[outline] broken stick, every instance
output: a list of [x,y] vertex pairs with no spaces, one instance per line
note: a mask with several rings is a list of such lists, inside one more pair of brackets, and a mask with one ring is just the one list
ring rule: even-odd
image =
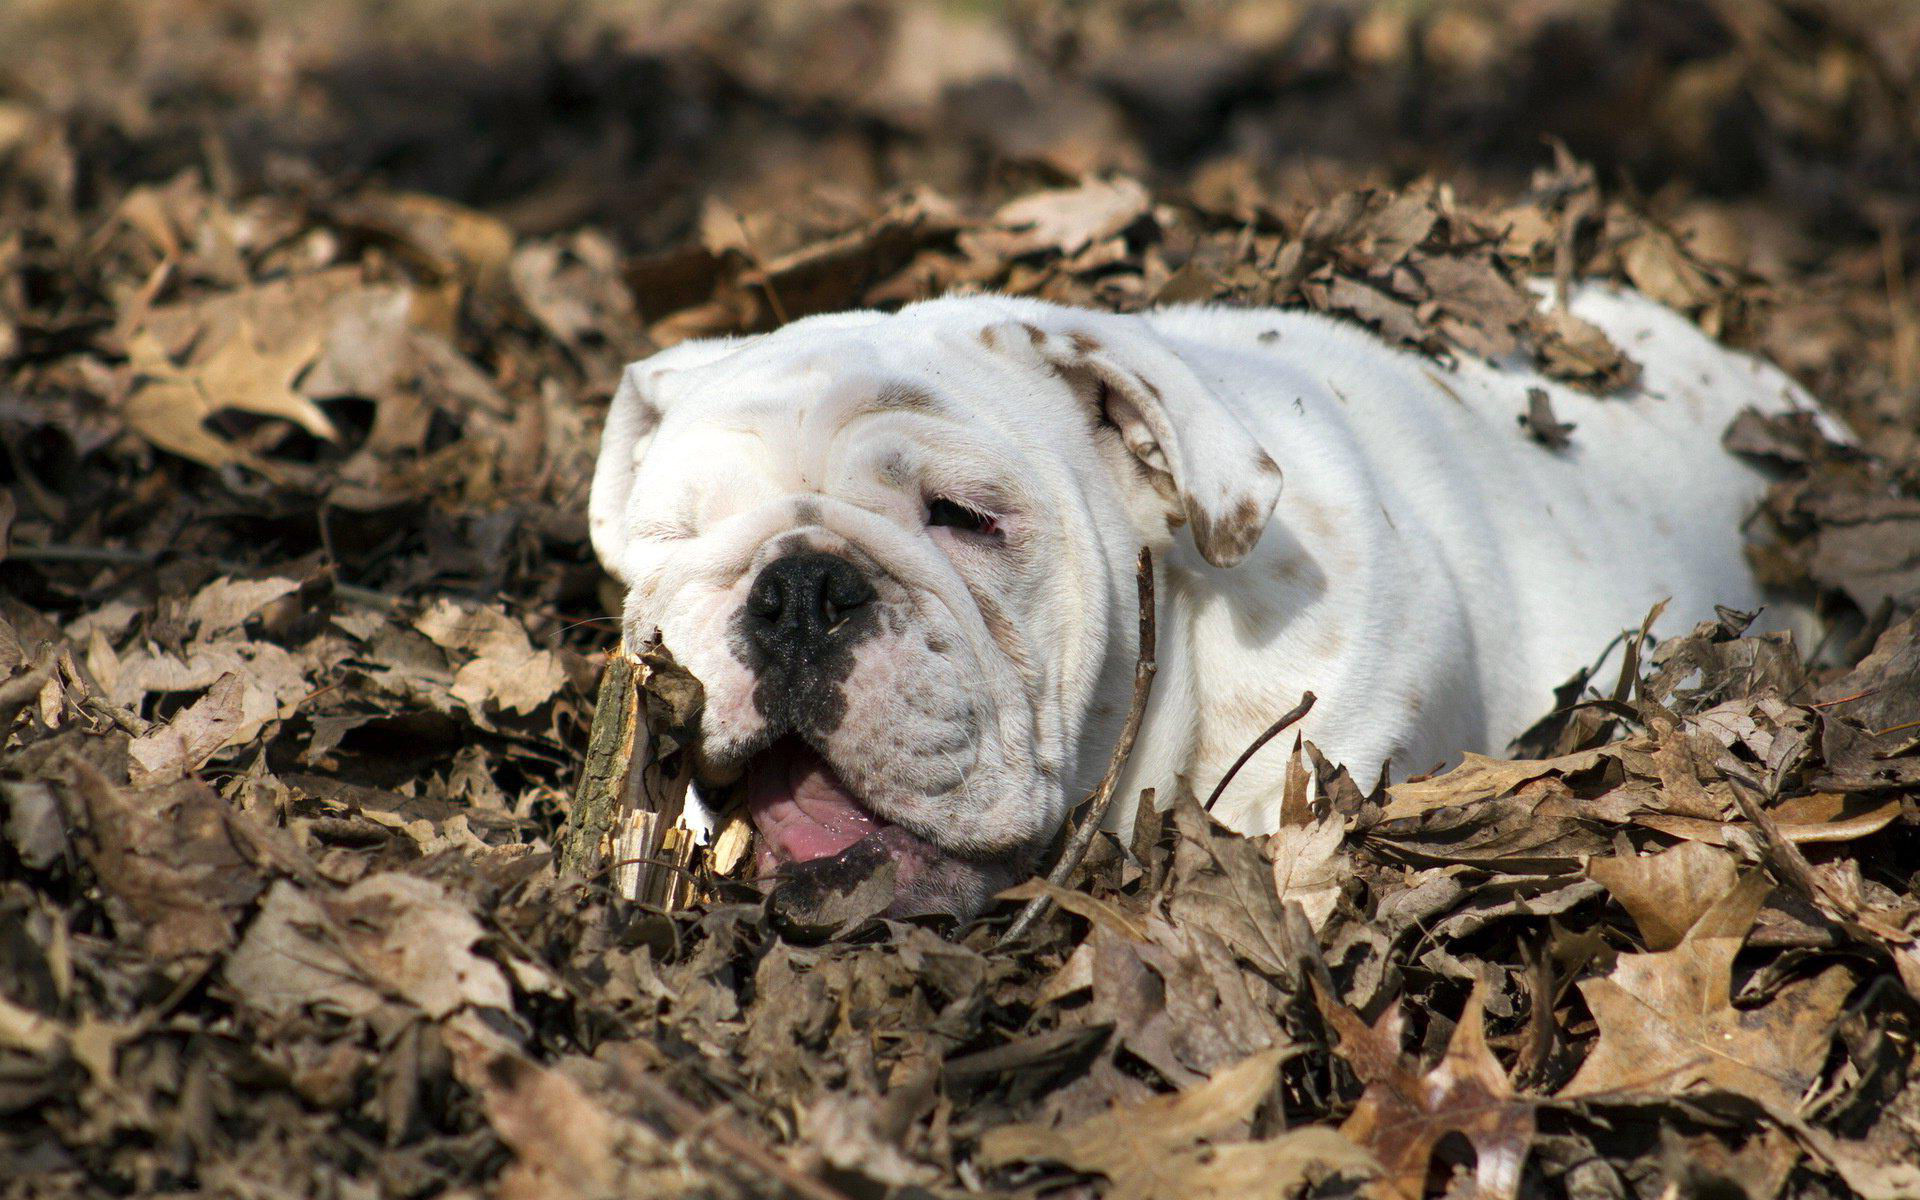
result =
[[615,891],[625,898],[665,909],[681,908],[694,897],[694,833],[684,824],[686,799],[692,773],[691,754],[705,697],[701,684],[676,661],[655,635],[635,653],[623,645],[610,655],[602,680],[579,785],[561,848],[560,867],[591,878],[610,871]]

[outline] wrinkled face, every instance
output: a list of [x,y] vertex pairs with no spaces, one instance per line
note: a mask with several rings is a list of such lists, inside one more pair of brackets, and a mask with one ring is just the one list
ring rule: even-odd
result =
[[975,911],[993,891],[1024,877],[1061,823],[1070,788],[1081,787],[1083,727],[1110,653],[1111,608],[1127,583],[1133,546],[1124,520],[1099,520],[1106,483],[1086,422],[1060,378],[966,336],[899,346],[874,326],[813,332],[800,325],[699,366],[661,366],[646,387],[651,435],[638,438],[618,573],[629,583],[624,626],[640,634],[653,629],[707,690],[698,758],[707,787],[738,781],[759,835],[755,855],[764,874],[883,852],[897,861],[895,914]]
[[[654,631],[706,688],[696,766],[707,793],[745,803],[756,829],[761,874],[827,876],[892,859],[895,915],[975,913],[994,892],[1028,875],[1108,756],[1123,713],[1134,658],[1133,561],[1144,538],[1170,537],[1167,504],[1188,493],[1167,437],[1155,439],[1141,414],[1159,418],[1163,393],[1138,375],[1124,401],[1106,385],[1120,368],[1081,369],[1094,339],[946,300],[889,317],[867,312],[812,319],[742,343],[689,342],[630,368],[612,409],[593,488],[591,523],[599,556],[628,587],[623,622],[631,645]],[[1219,488],[1188,504],[1193,526],[1245,541],[1247,498]]]

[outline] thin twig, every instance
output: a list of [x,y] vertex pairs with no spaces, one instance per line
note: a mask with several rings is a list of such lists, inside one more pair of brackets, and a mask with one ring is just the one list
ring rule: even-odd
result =
[[1254,740],[1231,765],[1216,785],[1203,806],[1206,811],[1210,812],[1225,790],[1242,768],[1256,753],[1281,732],[1305,716],[1317,702],[1317,696],[1310,691],[1306,691],[1297,705],[1279,718]]
[[777,325],[782,327],[790,322],[790,317],[777,292],[770,272],[756,245],[744,215],[736,211],[735,218],[740,230],[743,249],[766,297]]
[[[1106,771],[1087,803],[1085,814],[1046,880],[1053,886],[1062,887],[1084,858],[1103,823],[1120,776],[1129,757],[1143,719],[1157,665],[1155,657],[1156,645],[1155,594],[1151,553],[1142,548],[1137,565],[1139,648],[1130,707]],[[1023,936],[1045,911],[1050,902],[1044,892],[1030,899],[998,941],[1004,946]]]
[[1819,710],[1852,702],[1879,694],[1883,689],[1879,687],[1874,687],[1849,695],[1826,701],[1811,703],[1802,706],[1810,709]]

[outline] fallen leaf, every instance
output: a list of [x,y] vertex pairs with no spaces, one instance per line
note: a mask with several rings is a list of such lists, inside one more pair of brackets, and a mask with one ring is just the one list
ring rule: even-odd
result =
[[990,1167],[1021,1161],[1055,1161],[1077,1171],[1103,1175],[1112,1183],[1107,1200],[1234,1200],[1239,1197],[1284,1196],[1315,1173],[1369,1175],[1377,1169],[1371,1156],[1334,1130],[1311,1126],[1259,1142],[1235,1138],[1273,1088],[1277,1068],[1291,1050],[1277,1046],[1222,1069],[1190,1090],[1116,1108],[1066,1129],[1034,1124],[1010,1124],[988,1130],[982,1139],[978,1160]]
[[1591,861],[1586,873],[1601,884],[1630,912],[1649,951],[1663,951],[1678,946],[1693,923],[1734,890],[1738,873],[1734,855],[1702,842],[1687,841],[1654,855],[1623,854]]
[[206,422],[222,410],[231,409],[288,420],[317,437],[332,440],[338,436],[330,420],[313,402],[294,390],[293,383],[318,352],[323,337],[317,332],[289,344],[264,350],[258,343],[251,323],[243,318],[211,349],[179,367],[150,335],[137,336],[130,347],[134,374],[143,379],[121,407],[121,415],[133,429],[159,447],[214,467],[251,460],[252,455],[208,430]]
[[1148,212],[1150,200],[1145,188],[1137,181],[1123,176],[1108,181],[1090,180],[1074,187],[1035,192],[1005,204],[994,214],[993,225],[1006,232],[994,238],[991,252],[1011,258],[1046,250],[1072,256],[1090,244],[1114,236]]
[[1752,874],[1707,911],[1672,950],[1621,956],[1610,976],[1583,980],[1578,985],[1601,1031],[1598,1044],[1558,1096],[1562,1099],[1603,1099],[1624,1102],[1651,1097],[1716,1096],[1744,1099],[1789,1119],[1796,1117],[1800,1099],[1824,1061],[1839,1012],[1855,981],[1847,967],[1833,966],[1812,979],[1784,985],[1773,999],[1755,1009],[1736,1009],[1731,1002],[1731,966],[1770,887],[1764,875]]
[[200,636],[207,637],[236,628],[269,604],[298,590],[301,585],[295,580],[283,577],[239,580],[223,575],[203,588],[189,601],[186,614],[188,622]]
[[133,740],[129,747],[131,782],[136,786],[168,782],[185,777],[200,768],[212,754],[235,741],[245,724],[245,686],[240,676],[230,673],[221,676],[204,696],[175,715],[170,721]]
[[1268,839],[1267,854],[1271,861],[1273,881],[1280,903],[1299,903],[1315,933],[1322,930],[1333,912],[1345,883],[1353,876],[1352,859],[1342,852],[1346,837],[1345,821],[1336,814],[1307,824],[1282,826]]
[[438,885],[412,875],[384,872],[366,877],[335,896],[314,894],[285,879],[274,884],[242,943],[225,962],[225,979],[249,1005],[270,1015],[285,1016],[313,1006],[360,1016],[370,1012],[390,996],[402,999],[436,1020],[470,1007],[512,1011],[511,989],[500,967],[471,949],[487,935],[469,911]]
[[237,915],[265,887],[242,841],[235,839],[236,824],[250,819],[232,812],[221,798],[199,780],[184,780],[134,791],[114,786],[96,769],[75,758],[65,769],[85,817],[85,835],[76,838],[109,898],[115,920],[140,931],[146,952],[161,959],[212,956],[231,947]]
[[1288,921],[1287,911],[1273,885],[1273,872],[1259,844],[1217,826],[1190,794],[1177,796],[1172,814],[1178,835],[1172,873],[1174,885],[1168,911],[1176,922],[1193,922],[1222,938],[1236,953],[1273,978],[1293,978],[1297,973],[1297,963],[1312,941],[1311,931]]
[[1040,878],[1034,878],[999,892],[995,899],[1022,902],[1044,895],[1061,908],[1133,941],[1147,941],[1147,932],[1138,918],[1125,912],[1115,905],[1080,891],[1060,887]]
[[1516,1197],[1535,1128],[1535,1103],[1516,1094],[1487,1043],[1484,1025],[1484,987],[1476,983],[1440,1061],[1431,1071],[1423,1072],[1403,1057],[1399,1043],[1400,1015],[1396,1005],[1371,1027],[1350,1009],[1316,987],[1321,1012],[1339,1038],[1337,1050],[1368,1086],[1340,1132],[1380,1160],[1393,1193],[1415,1200],[1426,1193],[1425,1184],[1433,1151],[1443,1137],[1459,1133],[1473,1147],[1476,1158],[1476,1186],[1479,1194],[1511,1200]]
[[413,626],[442,648],[472,658],[457,668],[451,688],[453,696],[475,709],[487,703],[508,711],[529,713],[553,696],[566,681],[565,669],[552,652],[534,650],[524,628],[498,609],[440,598],[415,621]]
[[1528,435],[1550,450],[1558,451],[1567,448],[1571,443],[1569,436],[1577,427],[1572,424],[1560,422],[1553,413],[1548,394],[1543,388],[1533,387],[1527,390],[1527,410],[1519,418],[1519,422]]
[[1639,377],[1639,368],[1598,327],[1559,306],[1536,316],[1530,324],[1537,356],[1544,371],[1550,376],[1599,391],[1607,391],[1630,387]]
[[1619,752],[1613,747],[1599,747],[1551,759],[1539,760],[1500,760],[1470,752],[1463,755],[1461,765],[1437,776],[1390,785],[1383,819],[1390,820],[1419,815],[1436,808],[1467,805],[1504,796],[1537,779],[1567,776],[1589,770]]

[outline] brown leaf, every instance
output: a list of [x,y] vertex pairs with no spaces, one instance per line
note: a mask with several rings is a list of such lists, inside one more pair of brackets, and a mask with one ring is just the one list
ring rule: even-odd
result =
[[239,627],[257,612],[279,599],[299,590],[299,581],[283,577],[236,580],[229,576],[222,576],[200,590],[188,604],[186,615],[188,622],[200,636],[208,637]]
[[989,242],[995,254],[1013,258],[1046,250],[1070,256],[1093,243],[1114,236],[1149,211],[1150,199],[1144,187],[1134,179],[1119,177],[1109,181],[1089,180],[1076,187],[1034,192],[1003,205],[994,215],[993,224],[1004,231]]
[[110,898],[115,918],[141,930],[147,952],[161,959],[216,954],[231,946],[236,915],[265,886],[234,834],[232,822],[248,819],[229,812],[224,802],[203,783],[193,779],[133,792],[112,786],[97,770],[76,758],[66,766],[86,815],[86,833],[80,843]]
[[1147,931],[1137,916],[1130,914],[1113,904],[1084,892],[1061,887],[1037,877],[1002,891],[994,897],[999,900],[1024,902],[1044,894],[1061,908],[1132,941],[1147,941]]
[[1271,861],[1273,882],[1280,903],[1299,902],[1315,932],[1322,931],[1333,912],[1345,884],[1352,878],[1354,869],[1351,857],[1344,853],[1346,822],[1336,813],[1305,825],[1283,825],[1268,840],[1267,853]]
[[[677,1194],[684,1189],[672,1176],[687,1170],[684,1161],[675,1165],[662,1138],[644,1124],[612,1113],[588,1088],[559,1070],[537,1064],[475,1021],[455,1019],[444,1032],[459,1079],[478,1096],[488,1122],[515,1156],[497,1183],[498,1194],[508,1200],[608,1200],[636,1194]],[[635,1164],[667,1166],[667,1178],[635,1178],[630,1169]]]
[[99,656],[99,665],[106,668],[100,681],[116,704],[138,711],[150,694],[190,692],[208,689],[228,674],[239,676],[242,686],[241,723],[229,734],[232,743],[247,742],[271,721],[291,715],[295,706],[312,688],[302,668],[319,667],[326,657],[302,661],[275,643],[230,635],[214,640],[192,642],[179,657],[147,644],[108,664],[106,655]]
[[232,743],[244,726],[244,683],[238,675],[230,673],[221,676],[204,696],[175,715],[167,724],[155,728],[130,742],[129,751],[131,782],[136,786],[168,782],[185,777],[203,765],[215,752]]
[[1577,427],[1573,424],[1560,422],[1553,413],[1547,392],[1543,388],[1534,387],[1527,390],[1528,405],[1526,411],[1518,418],[1522,428],[1534,439],[1551,450],[1563,450],[1572,443],[1568,436]]
[[1503,796],[1536,779],[1565,776],[1588,770],[1619,752],[1613,747],[1601,747],[1551,759],[1541,760],[1500,760],[1473,753],[1464,754],[1462,764],[1441,775],[1390,785],[1383,818],[1389,820],[1418,815],[1439,807],[1470,804]]
[[1517,1095],[1487,1044],[1484,1026],[1484,988],[1476,984],[1438,1065],[1424,1073],[1401,1055],[1397,1006],[1370,1027],[1355,1012],[1315,987],[1322,1014],[1340,1038],[1337,1049],[1368,1087],[1342,1127],[1342,1133],[1378,1157],[1396,1194],[1411,1198],[1423,1196],[1432,1152],[1441,1139],[1455,1132],[1465,1137],[1477,1154],[1476,1185],[1480,1194],[1509,1200],[1516,1195],[1535,1130],[1535,1104]]
[[1297,973],[1297,961],[1312,945],[1311,930],[1289,928],[1286,910],[1273,886],[1273,873],[1259,845],[1214,823],[1190,794],[1183,794],[1174,801],[1173,816],[1178,835],[1169,912],[1176,922],[1194,922],[1223,938],[1240,955],[1269,976],[1288,979]]
[[458,666],[453,679],[452,696],[476,710],[487,704],[512,712],[529,713],[552,697],[566,681],[565,670],[557,657],[549,651],[535,651],[523,626],[495,607],[459,603],[442,597],[414,621],[415,628],[449,652],[472,658]]
[[1193,1200],[1285,1195],[1312,1173],[1372,1174],[1373,1158],[1341,1135],[1324,1127],[1309,1127],[1253,1143],[1235,1138],[1273,1088],[1278,1066],[1291,1051],[1277,1047],[1248,1057],[1184,1092],[1117,1107],[1066,1129],[1036,1124],[1012,1124],[990,1129],[982,1139],[979,1157],[983,1165],[999,1166],[1018,1161],[1052,1161],[1111,1180],[1107,1200]]
[[318,352],[322,339],[317,332],[266,350],[259,343],[251,323],[243,318],[210,350],[198,355],[184,367],[177,367],[155,339],[142,334],[131,345],[133,370],[148,381],[134,390],[120,409],[129,426],[159,447],[214,467],[249,460],[252,455],[205,428],[207,420],[225,408],[288,420],[317,437],[332,440],[338,436],[331,422],[313,402],[294,390],[293,383]]
[[1734,889],[1738,873],[1733,855],[1705,843],[1687,841],[1655,855],[1641,856],[1626,854],[1595,860],[1588,865],[1588,876],[1603,884],[1633,917],[1649,950],[1662,951],[1676,947],[1697,920]]
[[1631,386],[1639,377],[1639,368],[1599,328],[1563,308],[1555,307],[1533,317],[1529,325],[1541,367],[1550,376],[1599,391],[1608,391]]
[[577,350],[593,338],[629,358],[641,348],[639,310],[619,273],[617,249],[603,237],[589,230],[571,237],[524,244],[512,256],[508,272],[516,295],[556,339]]
[[1227,943],[1204,927],[1190,923],[1173,923],[1156,916],[1149,918],[1146,942],[1135,941],[1104,927],[1096,928],[1084,945],[1091,950],[1088,974],[1094,995],[1085,1013],[1090,1021],[1113,1026],[1115,1041],[1176,1086],[1187,1086],[1206,1078],[1221,1067],[1285,1039],[1285,1032],[1274,1014],[1284,1003],[1283,994],[1270,983],[1242,970]]
[[430,193],[369,191],[342,203],[332,214],[340,222],[390,240],[399,250],[428,271],[441,277],[458,276],[485,288],[500,280],[513,249],[514,235],[504,222]]
[[466,1008],[513,1009],[512,997],[505,975],[496,964],[471,950],[487,933],[467,909],[436,883],[410,875],[385,872],[371,875],[336,895],[309,892],[285,879],[275,883],[241,944],[225,963],[226,980],[250,1006],[271,1015],[286,1016],[312,1006],[364,1016],[392,996],[416,1006],[429,1017],[442,1018]]
[[1752,874],[1705,913],[1673,950],[1621,956],[1611,976],[1584,980],[1578,985],[1601,1030],[1599,1043],[1559,1095],[1560,1099],[1602,1099],[1624,1102],[1671,1096],[1705,1095],[1745,1098],[1786,1119],[1795,1119],[1800,1098],[1825,1059],[1839,1011],[1855,981],[1848,968],[1833,966],[1813,979],[1785,985],[1776,997],[1756,1009],[1733,1008],[1730,992],[1732,964],[1770,887],[1764,875]]
[[1706,273],[1683,251],[1675,237],[1668,231],[1644,224],[1641,231],[1620,250],[1622,268],[1635,287],[1664,304],[1684,313],[1694,313],[1715,299],[1716,291]]
[[1412,346],[1426,346],[1432,339],[1432,333],[1419,319],[1413,306],[1395,298],[1375,286],[1337,274],[1323,289],[1313,283],[1308,286],[1309,297],[1318,296],[1317,306],[1332,312],[1349,315],[1375,330],[1390,341]]

